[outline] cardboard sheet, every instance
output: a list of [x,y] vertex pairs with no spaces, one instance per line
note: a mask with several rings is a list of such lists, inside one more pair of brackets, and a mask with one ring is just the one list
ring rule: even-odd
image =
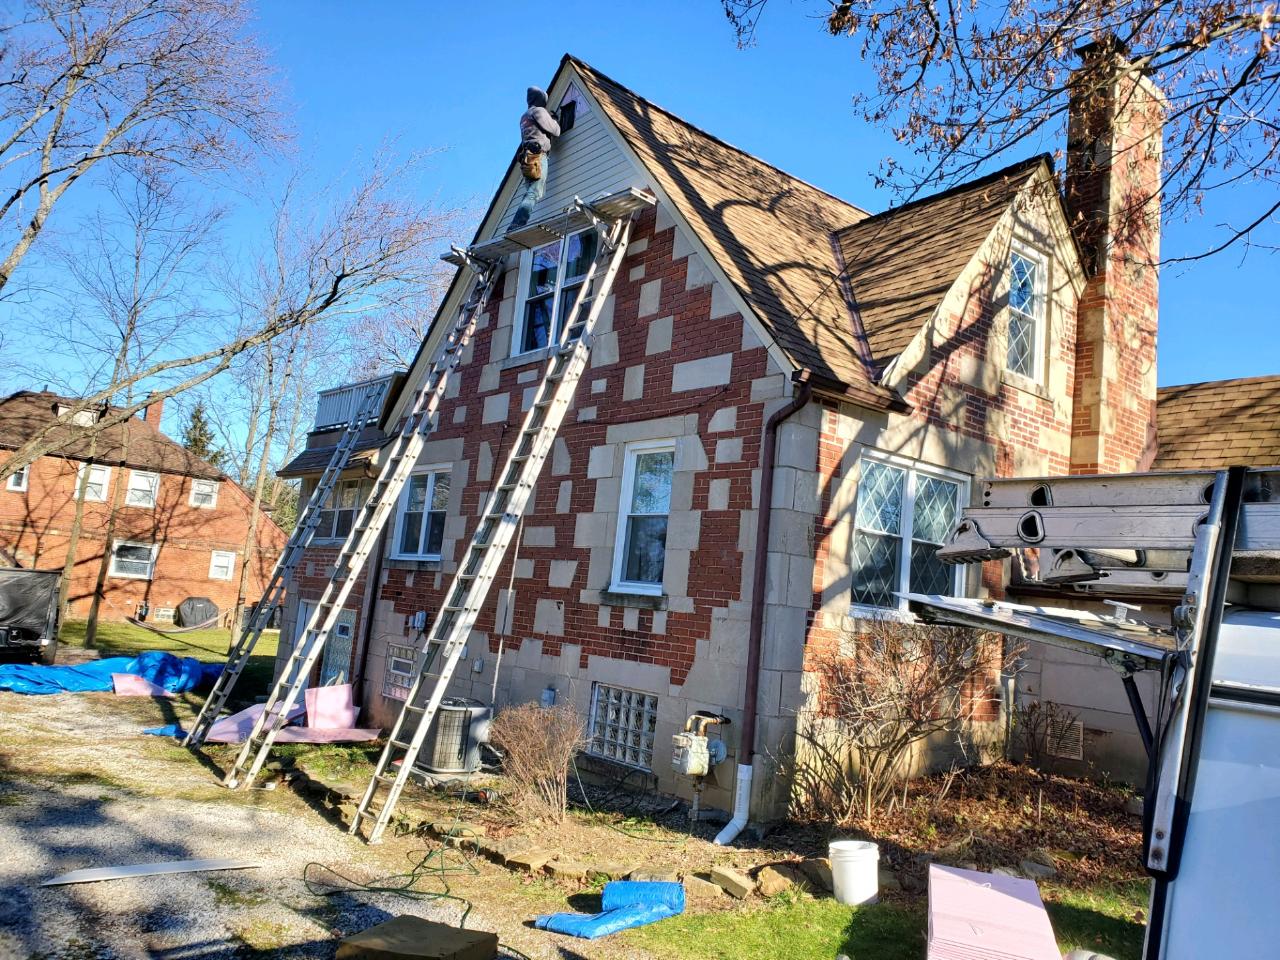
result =
[[353,700],[353,689],[351,684],[343,684],[306,689],[304,693],[308,727],[316,729],[351,729],[355,727],[357,712]]
[[1034,882],[1023,879],[935,865],[929,868],[929,921],[928,960],[1060,960],[1061,954],[1057,947],[1050,922]]
[[144,696],[172,698],[175,694],[161,686],[140,676],[124,673],[112,673],[111,678],[115,695],[120,696]]

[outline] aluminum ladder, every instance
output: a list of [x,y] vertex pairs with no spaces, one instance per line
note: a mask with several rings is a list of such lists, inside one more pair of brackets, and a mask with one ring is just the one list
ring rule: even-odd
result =
[[[593,331],[626,252],[631,225],[630,215],[607,219],[581,204],[599,227],[600,245],[568,316],[573,320],[566,324],[551,354],[532,402],[457,571],[444,595],[445,599],[419,651],[414,680],[348,830],[356,835],[363,823],[369,823],[367,842],[377,844],[386,828],[426,738],[468,638],[523,513],[588,362]],[[428,672],[438,656],[442,666],[433,683],[428,683]],[[579,319],[586,296],[592,297],[585,319]],[[609,263],[600,277],[600,266],[607,255]]]
[[184,746],[199,747],[204,743],[210,729],[220,716],[263,631],[269,623],[274,612],[282,605],[289,580],[314,536],[322,510],[349,461],[364,426],[378,414],[385,399],[388,383],[382,382],[367,390],[353,418],[349,420],[276,565],[261,600],[255,608],[239,638],[229,653],[226,664],[205,701],[190,731],[182,741]]
[[473,292],[458,312],[457,319],[441,345],[401,427],[393,437],[377,479],[334,561],[334,570],[251,731],[223,782],[231,789],[252,784],[268,755],[272,744],[305,687],[311,671],[342,612],[344,604],[375,546],[416,462],[434,422],[449,381],[475,331],[477,322],[502,274],[501,263],[466,260],[477,276]]

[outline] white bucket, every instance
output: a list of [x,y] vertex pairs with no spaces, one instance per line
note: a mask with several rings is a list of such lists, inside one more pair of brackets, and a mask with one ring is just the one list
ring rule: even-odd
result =
[[874,903],[878,901],[878,865],[879,853],[877,844],[868,841],[842,840],[829,843],[829,853],[833,882],[833,894],[838,903],[849,905],[858,905]]

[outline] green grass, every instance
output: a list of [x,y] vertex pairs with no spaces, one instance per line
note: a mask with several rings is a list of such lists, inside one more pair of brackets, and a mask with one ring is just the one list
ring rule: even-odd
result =
[[[679,960],[763,960],[781,957],[828,959],[842,952],[854,960],[922,960],[925,954],[926,918],[923,903],[918,908],[887,903],[855,909],[837,904],[833,899],[779,898],[761,905],[744,907],[735,910],[686,914],[624,934],[636,944],[657,956]],[[1060,950],[1088,948],[1122,960],[1139,960],[1144,926],[1133,918],[1136,911],[1145,909],[1145,883],[1139,881],[1122,887],[1082,891],[1051,887],[1043,891],[1054,900],[1047,905]]]
[[[230,631],[223,629],[200,630],[187,633],[158,633],[128,623],[102,622],[98,627],[96,645],[102,656],[134,656],[146,650],[159,650],[208,662],[224,662],[231,642]],[[257,695],[265,693],[270,686],[280,632],[272,630],[263,632],[237,685],[235,699],[250,701]],[[69,646],[85,647],[85,621],[67,621],[62,624],[59,641]]]

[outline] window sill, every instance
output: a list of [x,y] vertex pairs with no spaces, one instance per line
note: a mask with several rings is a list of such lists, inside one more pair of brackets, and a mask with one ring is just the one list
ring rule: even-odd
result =
[[393,556],[386,559],[387,566],[393,569],[437,571],[442,570],[442,560],[438,557],[417,557]]
[[666,610],[668,605],[668,596],[660,592],[656,593],[643,593],[623,588],[600,590],[599,599],[599,604],[603,606],[616,606],[633,607],[658,611]]
[[502,371],[544,362],[552,355],[550,346],[510,356],[499,362],[498,369]]
[[1009,370],[1003,370],[1002,375],[1002,383],[1022,392],[1030,394],[1047,401],[1051,400],[1047,387],[1033,379]]
[[854,620],[880,620],[905,623],[913,623],[917,621],[916,616],[908,610],[900,608],[885,608],[862,604],[852,604],[846,616]]

